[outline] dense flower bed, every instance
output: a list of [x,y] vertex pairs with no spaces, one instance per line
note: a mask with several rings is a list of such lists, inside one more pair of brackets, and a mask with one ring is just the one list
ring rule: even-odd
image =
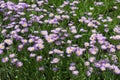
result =
[[[47,62],[49,65],[53,65],[49,68],[51,69],[55,72],[59,71],[60,64],[62,64],[63,60],[67,59],[71,61],[68,61],[69,66],[66,68],[74,75],[80,75],[80,71],[77,66],[78,64],[82,64],[82,66],[86,68],[85,72],[87,76],[90,76],[93,72],[97,74],[98,73],[102,71],[108,71],[108,70],[116,74],[120,74],[119,61],[119,54],[120,46],[119,42],[120,38],[120,27],[118,23],[113,20],[119,21],[120,17],[120,15],[115,16],[117,17],[106,16],[106,14],[97,14],[93,11],[97,10],[102,7],[106,7],[104,2],[93,2],[94,6],[95,7],[89,7],[88,10],[90,12],[85,12],[85,9],[81,9],[80,4],[84,4],[79,0],[68,1],[63,1],[63,3],[57,7],[54,6],[49,4],[49,1],[45,0],[45,1],[40,0],[42,1],[37,1],[33,4],[26,3],[21,1],[19,3],[15,3],[10,1],[4,2],[6,1],[0,1],[0,11],[1,21],[2,19],[0,26],[1,37],[0,44],[0,53],[2,64],[6,64],[5,63],[13,65],[17,67],[24,67],[24,61],[30,62],[30,59],[35,59],[34,63],[40,63],[39,67],[35,66],[37,67],[39,71],[44,71],[46,66],[48,66],[43,63]],[[118,10],[118,6],[112,6],[113,10]],[[72,58],[77,59],[72,62]],[[114,3],[119,3],[119,0],[116,2]],[[94,72],[97,70],[98,68],[98,72]],[[30,56],[25,56],[25,55],[29,55]]]

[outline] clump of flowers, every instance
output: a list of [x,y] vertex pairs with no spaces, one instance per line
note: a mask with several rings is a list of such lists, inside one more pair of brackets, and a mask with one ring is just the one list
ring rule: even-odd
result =
[[[87,68],[86,75],[89,76],[93,73],[95,68],[97,68],[101,70],[102,71],[106,71],[107,69],[115,73],[116,74],[120,74],[120,69],[118,65],[118,57],[116,52],[120,49],[120,44],[113,44],[109,41],[112,40],[120,40],[120,29],[119,25],[116,25],[112,30],[114,35],[109,34],[111,35],[108,37],[103,33],[108,33],[111,29],[111,27],[109,30],[109,24],[107,23],[112,23],[113,21],[112,17],[107,16],[107,17],[102,14],[97,15],[97,19],[91,16],[93,16],[94,7],[90,7],[90,12],[84,12],[83,15],[76,18],[77,14],[76,11],[80,9],[77,5],[81,4],[79,0],[73,0],[73,2],[67,0],[62,3],[64,4],[62,4],[55,9],[52,9],[55,7],[47,5],[50,2],[47,0],[43,0],[41,1],[37,1],[37,3],[35,4],[28,4],[21,1],[17,4],[14,3],[10,1],[6,2],[4,1],[0,1],[0,12],[2,15],[2,22],[4,22],[0,25],[1,31],[0,30],[1,35],[5,38],[0,42],[0,55],[5,55],[1,59],[2,64],[3,63],[7,63],[9,62],[17,67],[24,67],[24,59],[19,59],[19,53],[26,52],[23,54],[27,54],[30,56],[22,56],[22,58],[26,57],[28,62],[29,62],[30,59],[35,59],[35,63],[37,64],[39,63],[44,64],[37,69],[40,71],[44,71],[45,69],[45,63],[41,61],[43,61],[47,62],[47,65],[50,64],[50,69],[51,69],[55,72],[59,71],[59,66],[56,64],[62,64],[62,59],[66,59],[66,60],[75,56],[78,61],[82,57],[82,61],[84,61],[84,65]],[[69,71],[71,71],[72,74],[76,76],[80,74],[80,72],[77,67],[77,64],[72,62],[73,63],[69,63],[69,67],[67,67]],[[94,5],[99,7],[100,6],[104,6],[106,5],[102,2],[94,2]],[[50,11],[43,7],[43,6],[47,6],[45,5],[49,6],[51,11]],[[69,11],[65,10],[65,7],[69,7],[71,11]],[[79,61],[78,62],[78,64],[81,64],[81,61]],[[103,31],[99,31],[102,27]],[[116,18],[120,18],[118,15]],[[114,6],[114,8],[116,8],[117,9],[118,8]],[[82,24],[83,26],[79,26]],[[119,2],[119,0],[116,1]]]

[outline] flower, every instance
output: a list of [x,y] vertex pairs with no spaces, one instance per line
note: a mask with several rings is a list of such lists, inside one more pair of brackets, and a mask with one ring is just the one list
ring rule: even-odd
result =
[[94,62],[95,61],[95,57],[90,57],[89,60],[90,62]]
[[79,38],[83,36],[81,35],[75,35],[74,38],[78,39]]
[[24,0],[19,0],[19,2],[22,2]]
[[76,70],[76,67],[75,66],[71,66],[70,65],[69,70],[72,71]]
[[57,58],[53,58],[53,59],[50,63],[54,64],[59,62],[61,60]]
[[53,51],[49,51],[49,54],[53,54],[55,52]]
[[85,66],[89,66],[90,64],[91,63],[87,61],[83,64],[85,64]]
[[97,6],[103,6],[104,5],[103,2],[94,2],[94,5]]
[[4,43],[2,43],[1,42],[0,47],[1,50],[5,48]]
[[120,19],[120,15],[118,15],[117,18]]
[[53,52],[59,54],[65,53],[63,51],[56,49],[54,49]]
[[19,44],[21,45],[18,45],[18,51],[21,51],[22,50],[24,45],[23,44]]
[[28,26],[26,22],[23,22],[22,25],[23,27],[27,27]]
[[45,69],[43,66],[41,67],[39,67],[39,71],[44,71]]
[[14,52],[13,54],[11,54],[10,53],[9,58],[14,58],[15,56]]
[[55,14],[51,13],[50,12],[49,17],[53,17],[54,15]]
[[120,49],[120,45],[116,45],[116,47],[119,51]]
[[31,58],[36,56],[36,54],[32,53],[29,55]]
[[72,71],[72,74],[77,75],[79,74],[79,71],[75,70],[76,71]]
[[23,65],[23,63],[19,61],[16,63],[17,68],[18,67],[22,67]]
[[55,67],[54,66],[53,71],[57,71],[59,69]]
[[42,33],[41,34],[45,36],[49,35],[47,34],[49,33],[45,30],[40,32]]
[[74,47],[70,47],[72,46],[66,48],[66,53],[70,54],[71,53],[75,51],[77,49]]
[[9,45],[13,44],[13,41],[10,39],[5,39],[4,42]]
[[36,47],[40,50],[44,48],[44,45],[40,43],[36,44],[35,47]]
[[106,45],[103,45],[102,44],[101,49],[106,50],[107,48],[107,46]]
[[21,41],[24,45],[25,44],[28,42],[26,39],[22,39]]
[[56,34],[51,34],[46,36],[45,35],[45,39],[49,42],[47,43],[51,43],[58,39],[60,37]]
[[96,55],[98,51],[98,48],[96,47],[92,47],[94,48],[90,48],[89,50],[91,54]]
[[0,54],[3,54],[3,50],[0,49]]
[[119,68],[115,68],[114,71],[116,74],[120,74],[120,69]]
[[76,29],[72,29],[71,31],[73,34],[77,33],[77,30]]
[[41,56],[37,56],[36,59],[36,61],[41,61],[43,57]]
[[103,71],[105,71],[107,69],[103,66],[102,66],[99,68]]
[[35,48],[33,47],[28,47],[28,51],[30,51],[30,52],[35,50]]
[[28,42],[30,43],[34,42],[34,39],[29,39]]
[[91,7],[88,9],[93,10],[94,10],[94,7]]
[[70,44],[73,42],[71,40],[67,40],[67,43]]
[[109,68],[111,66],[110,63],[106,63],[104,66],[107,68]]
[[4,57],[3,59],[2,57],[2,62],[4,63],[8,62],[9,58],[8,57]]
[[15,64],[18,60],[17,58],[13,58],[11,61],[11,63]]
[[76,52],[77,56],[78,56],[82,55],[85,50],[85,49],[80,48],[76,48]]
[[90,27],[96,26],[91,22],[89,22],[87,26]]
[[91,74],[90,70],[89,72],[88,70],[86,73],[87,76],[90,76]]
[[115,30],[113,31],[119,34],[120,32],[120,26],[119,28],[117,24],[116,27],[112,30]]
[[115,52],[117,50],[114,48],[110,48],[110,52]]

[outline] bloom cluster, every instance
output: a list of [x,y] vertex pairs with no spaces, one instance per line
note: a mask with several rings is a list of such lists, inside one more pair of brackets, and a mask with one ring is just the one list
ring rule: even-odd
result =
[[[22,2],[22,0],[17,4],[16,4],[10,1],[6,2],[4,1],[0,1],[0,12],[2,15],[2,22],[0,25],[1,31],[0,29],[1,34],[4,39],[0,41],[0,55],[6,55],[0,60],[4,63],[6,63],[10,61],[10,63],[17,66],[17,67],[21,67],[24,66],[24,61],[21,61],[18,56],[21,55],[16,52],[22,53],[22,51],[25,51],[25,54],[30,53],[29,56],[31,58],[35,58],[37,63],[38,62],[50,60],[48,64],[56,65],[56,67],[53,67],[53,71],[57,71],[58,69],[57,63],[61,63],[61,62],[63,58],[68,57],[66,58],[71,58],[75,53],[75,56],[83,59],[84,61],[84,66],[86,66],[88,70],[87,70],[85,75],[90,76],[96,67],[102,71],[104,71],[107,69],[117,74],[120,74],[120,69],[118,65],[118,57],[116,52],[120,49],[120,44],[114,44],[109,40],[120,40],[120,28],[118,24],[117,23],[113,29],[110,28],[108,23],[112,23],[113,21],[112,17],[107,16],[107,17],[103,14],[101,14],[97,15],[97,19],[93,17],[94,9],[94,7],[89,7],[89,11],[87,12],[83,12],[83,15],[78,15],[77,12],[81,9],[77,6],[82,3],[78,0],[73,0],[72,2],[67,0],[62,2],[64,3],[60,5],[56,8],[56,7],[52,5],[48,5],[49,1],[47,0],[35,1],[37,2],[33,4],[29,4]],[[75,62],[71,62],[69,67],[68,68],[74,75],[78,75],[79,71],[76,66]],[[93,4],[96,6],[100,7],[101,6],[105,6],[105,3],[101,2],[94,2]],[[109,34],[111,29],[112,32],[113,30],[113,34],[110,34],[107,38],[105,34]],[[45,70],[44,66],[40,67],[39,66],[39,70]],[[66,7],[70,7],[70,11],[66,11]],[[116,18],[116,19],[120,19],[120,18],[119,14]],[[46,54],[50,56],[44,56],[48,58],[46,58],[42,57]],[[117,9],[117,6],[113,6],[113,8]],[[43,6],[50,8],[48,10]],[[41,55],[40,51],[43,51]],[[58,55],[56,56],[51,56],[52,55]],[[119,2],[119,0],[116,1]],[[99,30],[102,29],[102,31]],[[79,63],[81,63],[80,60]],[[83,38],[86,37],[88,38]],[[87,55],[88,57],[85,56]]]

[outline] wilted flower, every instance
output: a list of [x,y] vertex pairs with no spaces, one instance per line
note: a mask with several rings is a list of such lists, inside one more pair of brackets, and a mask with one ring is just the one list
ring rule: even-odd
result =
[[41,71],[44,71],[45,70],[43,66],[41,67],[39,67],[40,72]]
[[103,6],[104,5],[103,2],[94,2],[95,6]]
[[59,69],[55,67],[54,66],[53,71],[57,71]]

